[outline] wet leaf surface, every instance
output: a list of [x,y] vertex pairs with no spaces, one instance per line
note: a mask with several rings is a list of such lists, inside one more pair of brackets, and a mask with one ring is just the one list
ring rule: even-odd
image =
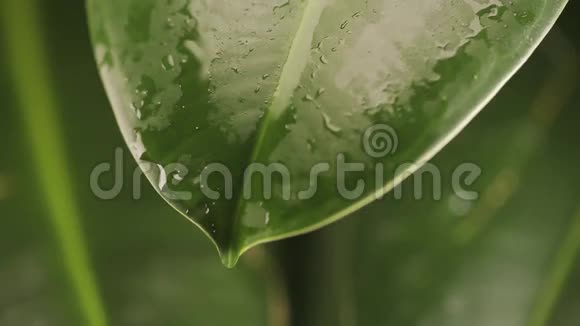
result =
[[[218,1],[88,0],[88,10],[97,62],[118,122],[129,147],[156,189],[169,203],[198,226],[214,241],[226,265],[233,266],[241,253],[254,245],[315,230],[359,209],[391,189],[407,170],[414,170],[440,150],[475,116],[528,56],[554,22],[566,2],[562,0],[478,1],[474,0],[350,1]],[[404,170],[400,165],[406,163],[415,163]]]

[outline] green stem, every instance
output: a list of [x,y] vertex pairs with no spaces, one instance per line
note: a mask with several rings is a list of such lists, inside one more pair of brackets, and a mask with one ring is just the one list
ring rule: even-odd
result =
[[59,249],[79,305],[85,320],[83,324],[91,326],[106,326],[107,322],[90,263],[86,244],[79,219],[80,215],[71,185],[63,138],[61,134],[62,129],[57,113],[58,107],[49,72],[49,63],[46,57],[46,47],[39,22],[41,18],[35,0],[3,0],[0,5],[0,27],[3,31],[8,65],[10,66],[14,91],[20,107],[22,123],[30,145],[40,189],[45,197],[46,205],[55,234],[59,242]]
[[569,229],[559,249],[554,261],[552,269],[542,287],[538,296],[539,300],[534,307],[532,316],[529,323],[530,326],[543,326],[547,325],[552,314],[554,308],[565,286],[566,281],[569,277],[572,270],[580,249],[580,210],[573,219],[573,224]]

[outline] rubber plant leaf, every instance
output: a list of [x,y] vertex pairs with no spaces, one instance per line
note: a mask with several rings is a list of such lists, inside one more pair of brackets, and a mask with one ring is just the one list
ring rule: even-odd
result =
[[413,0],[403,1],[381,0],[354,1],[338,0],[265,0],[243,1],[209,0],[88,0],[88,14],[97,62],[120,128],[132,153],[162,197],[204,231],[215,244],[225,264],[232,267],[243,252],[258,244],[312,231],[350,214],[381,196],[434,155],[474,117],[530,55],[563,9],[566,0]]

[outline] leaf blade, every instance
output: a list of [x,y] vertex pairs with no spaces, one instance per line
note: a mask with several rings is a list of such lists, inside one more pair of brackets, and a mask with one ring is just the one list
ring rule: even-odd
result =
[[[543,38],[563,9],[566,1],[527,0],[519,3],[496,1],[483,2],[466,0],[455,3],[414,0],[400,4],[379,0],[357,3],[340,1],[314,2],[291,1],[278,6],[262,0],[248,7],[243,2],[232,7],[222,1],[180,1],[165,5],[140,1],[148,20],[131,20],[133,0],[106,3],[90,1],[89,12],[98,62],[118,120],[135,157],[142,163],[152,162],[162,167],[177,162],[186,165],[188,185],[179,184],[174,187],[194,195],[185,200],[173,200],[163,169],[147,175],[164,198],[202,229],[216,245],[226,265],[232,265],[240,254],[255,245],[315,230],[359,209],[394,187],[399,178],[397,166],[412,161],[414,170],[438,152],[473,118],[523,63]],[[334,174],[340,153],[371,168],[344,181],[352,185],[359,178],[369,184],[374,181],[373,166],[383,163],[384,183],[364,190],[354,201],[337,193],[338,181],[328,176],[319,180],[321,190],[307,200],[297,200],[301,191],[309,186],[311,169],[319,162],[329,163]],[[403,148],[392,156],[379,159],[367,156],[360,144],[366,128],[379,124],[388,124],[397,131]],[[246,179],[249,166],[257,163],[268,167],[281,163],[292,177],[290,200],[285,195],[287,183],[284,178],[260,186]],[[223,200],[223,190],[229,184],[216,181],[205,187],[222,191],[216,201],[208,197],[198,183],[205,167],[224,165],[233,184],[233,199]],[[303,55],[308,43],[312,46],[307,56]],[[183,43],[192,53],[183,54]],[[274,198],[264,195],[270,189]],[[218,145],[209,147],[207,139]],[[135,96],[134,89],[145,94]],[[164,56],[168,47],[171,57]],[[169,19],[173,26],[166,29]]]

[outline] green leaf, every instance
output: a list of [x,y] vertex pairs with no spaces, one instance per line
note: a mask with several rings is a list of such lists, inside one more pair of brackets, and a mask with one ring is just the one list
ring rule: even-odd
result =
[[[489,108],[430,163],[442,171],[443,192],[440,200],[433,200],[434,180],[429,173],[424,173],[422,186],[415,185],[419,174],[402,183],[402,200],[392,195],[367,207],[351,219],[302,239],[284,244],[290,248],[299,248],[307,257],[294,263],[305,277],[304,283],[309,292],[292,294],[303,298],[300,325],[457,325],[542,326],[553,320],[561,320],[562,307],[558,303],[564,289],[571,293],[575,288],[566,286],[580,253],[580,179],[576,170],[580,157],[576,138],[579,113],[577,107],[578,72],[579,63],[574,49],[554,32],[540,52],[496,98]],[[483,173],[467,190],[479,193],[479,200],[466,200],[451,188],[451,174],[465,162],[476,163]],[[418,200],[414,198],[416,188],[421,186],[424,196]],[[561,304],[570,306],[574,301],[564,300]]]
[[[416,169],[449,142],[485,105],[537,46],[565,5],[565,0],[478,1],[474,0],[351,1],[333,0],[288,1],[116,0],[88,0],[88,10],[96,56],[104,83],[126,142],[154,186],[168,202],[202,229],[215,243],[226,265],[233,266],[241,253],[258,244],[314,230],[352,213],[392,189],[405,173]],[[379,154],[365,146],[367,131],[386,127],[392,146]],[[278,171],[266,188],[257,175],[245,174],[259,163]],[[362,164],[365,170],[339,177],[339,159]],[[303,192],[311,187],[311,172],[318,163],[324,164],[314,193]],[[232,175],[206,174],[218,165]],[[398,167],[405,163],[415,163],[405,172]],[[349,193],[359,185],[364,180],[362,191]],[[378,171],[385,176],[376,182]]]

